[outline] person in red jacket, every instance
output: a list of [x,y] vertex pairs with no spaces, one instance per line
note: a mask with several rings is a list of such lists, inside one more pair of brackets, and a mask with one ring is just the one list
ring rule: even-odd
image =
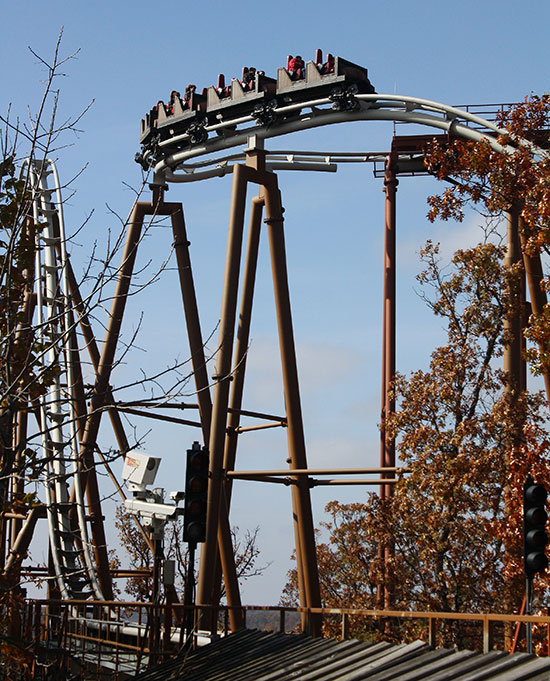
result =
[[289,75],[292,80],[297,80],[305,77],[305,63],[301,56],[298,55],[290,58],[288,62],[287,69]]

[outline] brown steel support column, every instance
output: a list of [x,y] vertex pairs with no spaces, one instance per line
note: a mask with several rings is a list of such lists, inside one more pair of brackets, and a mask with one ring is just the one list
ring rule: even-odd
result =
[[[81,454],[84,461],[93,456],[103,408],[106,402],[106,397],[109,390],[109,381],[112,370],[125,307],[142,228],[144,216],[149,208],[148,204],[136,203],[129,221],[129,226],[121,263],[118,274],[111,309],[90,406],[87,418],[81,446]],[[112,587],[106,541],[94,547],[99,583],[106,599],[112,600]],[[98,498],[90,501],[90,515],[102,515]]]
[[38,506],[30,509],[24,522],[19,532],[12,543],[3,569],[3,573],[8,579],[11,585],[19,581],[19,575],[22,561],[25,559],[34,531],[38,519],[46,517],[46,510],[45,506]]
[[[85,343],[96,375],[99,369],[100,361],[100,354],[97,344],[70,260],[67,260],[65,266],[70,296],[72,304],[71,313],[76,312]],[[86,405],[82,378],[80,370],[80,358],[76,336],[73,329],[72,351],[73,355],[73,365],[80,374],[76,378],[76,384],[73,388],[77,396],[76,403],[78,415],[78,430],[79,438],[82,444],[86,422]],[[83,452],[83,465],[82,482],[87,494],[89,502],[95,505],[96,509],[100,509],[99,491],[95,471],[95,460],[92,451]],[[120,452],[124,456],[130,448],[119,413],[115,408],[110,408],[108,412]],[[103,518],[101,511],[91,515],[94,542],[101,543],[101,536],[104,537]],[[148,533],[142,525],[137,516],[132,516],[144,540],[152,550],[153,546]],[[111,388],[107,387],[104,401],[108,404],[114,403]],[[93,470],[95,479],[89,489],[87,472]],[[143,203],[143,216],[149,212],[153,212],[152,206]],[[54,215],[54,226],[59,236],[59,226]],[[118,487],[121,496],[125,498],[122,489]]]
[[[387,159],[384,184],[385,200],[385,235],[384,258],[383,301],[383,338],[382,361],[381,434],[380,467],[395,467],[395,439],[388,434],[386,427],[386,420],[395,411],[395,401],[390,393],[392,382],[395,378],[396,362],[395,358],[396,326],[396,195],[398,182],[395,172],[395,158],[391,156]],[[392,493],[392,485],[380,485],[380,494],[381,498],[388,498]],[[382,477],[388,477],[385,473]],[[389,476],[394,477],[393,473]]]
[[[106,545],[106,540],[103,515],[101,509],[101,501],[94,452],[87,448],[81,452],[78,469],[81,487],[86,493],[89,509],[90,507],[89,520],[93,546]],[[69,310],[70,319],[69,342],[73,372],[73,384],[70,389],[77,417],[77,430],[79,442],[83,438],[86,422],[86,402],[84,384],[82,375],[76,330],[73,318],[73,311]],[[71,522],[77,524],[76,511],[72,508],[71,515]],[[71,492],[70,501],[75,502],[75,489],[74,484]],[[97,509],[95,513],[91,512],[93,508]]]
[[[70,262],[68,260],[66,265],[69,287],[73,308],[77,315],[94,370],[98,371],[100,359],[100,355],[96,340],[91,327]],[[73,331],[74,339],[72,343],[73,361],[73,367],[77,368],[78,375],[74,388],[78,417],[78,431],[79,439],[82,443],[86,421],[86,404],[83,383],[80,368],[80,356],[77,343],[75,329]],[[116,408],[110,408],[108,412],[120,452],[124,456],[130,448],[119,413]],[[133,518],[144,540],[152,551],[153,545],[148,532],[147,532],[136,515]],[[85,470],[82,475],[82,481],[88,493],[87,487],[88,483],[86,471],[95,465],[95,458],[83,463]],[[106,402],[110,404],[114,402],[110,386],[106,392]],[[117,489],[122,499],[126,498],[122,489],[117,483]],[[102,516],[96,514],[95,523],[102,522]],[[96,494],[92,493],[92,498],[99,497],[99,491]],[[73,493],[70,501],[74,500]]]
[[[527,245],[528,239],[522,219],[520,217],[519,224],[519,233],[525,271],[531,302],[531,307],[533,315],[537,317],[544,315],[544,309],[547,303],[547,297],[546,292],[542,286],[544,280],[544,276],[541,263],[540,254],[536,253],[532,255],[527,252]],[[543,364],[542,369],[548,405],[550,406],[550,369]],[[547,348],[539,344],[539,349],[542,354],[547,354]]]
[[[234,569],[234,562],[230,536],[226,536],[228,528],[228,517],[223,514],[227,524],[220,525],[220,504],[223,482],[223,463],[233,346],[242,244],[247,182],[247,168],[238,164],[234,169],[223,292],[220,322],[219,339],[210,433],[210,455],[206,539],[201,550],[197,596],[197,605],[208,605],[214,602],[217,556],[217,539],[219,538],[220,559],[227,588],[234,590],[235,585],[226,583]],[[230,610],[232,629],[242,627],[242,614],[240,610]],[[203,611],[200,616],[199,628],[203,627],[208,612]],[[238,598],[238,584],[236,590],[235,598]]]
[[[392,154],[387,158],[384,181],[385,205],[383,299],[382,377],[380,443],[380,467],[395,467],[395,440],[387,431],[387,419],[395,412],[395,400],[392,393],[392,383],[395,377],[396,365],[396,353],[395,349],[396,339],[396,195],[398,183],[395,167],[396,155]],[[379,546],[379,557],[383,560],[384,572],[384,584],[379,586],[378,591],[379,606],[383,606],[386,610],[391,609],[393,602],[393,595],[388,582],[388,566],[394,552],[393,545]],[[384,484],[380,486],[380,499],[387,500],[393,495],[393,485]],[[396,477],[392,471],[389,476],[385,474],[381,477]]]
[[182,204],[169,204],[174,207],[171,216],[175,251],[183,303],[196,388],[205,446],[209,446],[209,434],[211,421],[212,405],[201,329],[189,251],[189,242],[187,236]]
[[[523,330],[525,299],[525,284],[519,233],[519,210],[515,208],[507,213],[507,248],[504,260],[505,267],[509,269],[519,265],[521,269],[521,276],[514,284],[508,283],[507,291],[509,299],[509,309],[505,311],[503,324],[505,340],[503,351],[503,367],[506,377],[504,392],[510,411],[508,422],[510,433],[506,445],[504,455],[508,466],[512,455],[516,453],[521,443],[523,426],[525,418],[523,413],[518,413],[517,403],[522,391],[526,389],[526,368],[523,356]],[[502,603],[505,611],[512,612],[519,605],[513,595],[516,590],[514,580],[508,580],[508,587],[504,592]],[[505,514],[509,518],[514,509],[510,486],[507,481],[504,491]],[[504,648],[510,648],[513,640],[513,627],[509,624],[504,626]],[[509,542],[505,542],[504,550],[509,560],[514,553]]]
[[[174,206],[174,210],[171,215],[175,251],[187,329],[196,389],[205,447],[209,447],[212,412],[212,404],[203,342],[190,257],[188,240],[186,230],[182,204],[169,204]],[[239,609],[241,604],[237,578],[233,559],[227,568],[228,574],[225,579],[229,586],[226,590],[228,605],[236,608],[233,622],[236,628],[241,628],[240,613]],[[218,603],[221,590],[221,578],[222,570],[219,551],[216,549],[216,570],[215,585],[220,584],[211,602]],[[219,530],[223,535],[223,544],[231,543],[231,534],[227,515],[227,519],[220,518],[220,525]]]
[[[10,435],[6,438],[7,442],[0,442],[0,509],[6,508],[9,502],[11,493],[11,485],[13,481],[14,467],[14,443],[13,432],[16,413],[6,408],[6,413],[1,416],[2,422],[2,428],[5,433]],[[0,515],[0,566],[5,563],[7,546],[9,539],[9,526],[7,518],[4,515]]]
[[[503,360],[504,370],[507,375],[508,382],[506,386],[506,391],[511,399],[516,399],[521,391],[525,390],[525,362],[522,356],[523,337],[522,330],[522,322],[524,302],[523,295],[524,291],[523,278],[523,272],[517,290],[509,290],[513,312],[504,318],[504,331],[510,341],[504,346]],[[509,268],[522,262],[522,257],[519,236],[519,211],[515,209],[507,213],[507,249],[504,261],[505,266]]]
[[[24,467],[24,451],[26,447],[27,437],[28,413],[28,405],[22,403],[17,415],[15,434],[14,463],[14,469],[11,482],[11,499],[12,503],[23,497],[24,493],[24,477],[23,473]],[[22,526],[22,520],[18,519],[12,519],[10,532],[11,536],[10,543],[12,547]]]
[[[228,422],[225,441],[223,469],[227,471],[234,471],[238,438],[237,428],[240,424],[240,411],[242,407],[242,402],[253,300],[259,245],[263,204],[263,198],[259,196],[252,199],[249,233],[243,273],[241,304],[238,317],[237,332],[233,364],[233,379],[230,393]],[[221,513],[229,517],[232,491],[232,480],[227,477],[222,488]],[[219,602],[221,591],[221,566],[218,566],[215,579],[215,591],[214,602]]]
[[[281,199],[275,175],[273,180],[265,189],[266,219],[270,250],[282,369],[285,402],[288,422],[287,433],[290,464],[290,468],[307,468],[305,443],[291,311],[286,260]],[[299,555],[297,563],[298,569],[303,571],[303,584],[307,607],[320,607],[321,601],[309,483],[308,476],[295,476],[296,482],[293,487],[297,489],[295,511],[297,527]],[[320,635],[320,627],[321,621],[319,615],[309,615],[309,632],[314,636]]]
[[[231,631],[236,631],[245,627],[245,623],[235,563],[229,518],[229,509],[224,508],[223,484],[220,492],[218,538],[219,559],[224,580],[227,603],[230,609],[229,614],[229,620]],[[216,605],[219,601],[217,584],[218,571],[216,567],[213,577],[212,602]]]
[[[249,233],[243,276],[241,305],[239,312],[235,353],[233,364],[233,380],[229,405],[230,409],[224,455],[224,470],[229,471],[234,470],[235,464],[238,435],[236,431],[240,424],[240,415],[243,394],[253,301],[261,228],[261,221],[264,202],[263,197],[259,196],[252,199]],[[227,478],[225,485],[226,502],[229,509],[232,485],[232,481]]]
[[[100,362],[100,354],[82,298],[79,289],[70,261],[67,261],[66,267],[69,289],[74,309],[77,314],[80,326],[84,339],[84,343],[88,351],[94,369],[97,374]],[[124,429],[120,415],[116,409],[114,408],[108,410],[109,415],[112,425],[119,449],[124,456],[130,447]],[[109,404],[113,404],[112,391],[108,387],[105,400]]]
[[[24,477],[25,457],[24,452],[27,445],[27,439],[29,404],[26,400],[19,400],[15,424],[14,461],[11,482],[11,501],[14,502],[22,497],[24,493],[25,475]],[[30,346],[32,322],[36,305],[36,295],[30,291],[26,291],[23,309],[23,321],[17,330],[16,337],[16,342]],[[11,535],[10,545],[13,545],[22,527],[22,520],[12,518],[10,531]]]

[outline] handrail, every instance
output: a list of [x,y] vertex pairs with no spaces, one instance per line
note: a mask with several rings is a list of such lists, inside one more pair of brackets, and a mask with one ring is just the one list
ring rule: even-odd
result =
[[[30,651],[49,650],[54,654],[63,651],[63,664],[69,664],[69,657],[90,663],[100,679],[107,668],[115,681],[130,672],[134,673],[176,654],[187,644],[204,645],[215,638],[228,634],[229,611],[237,609],[226,606],[200,606],[200,610],[210,609],[219,613],[216,631],[184,631],[185,611],[194,607],[177,603],[160,605],[133,601],[107,601],[28,599],[18,616],[11,619],[19,623],[21,639]],[[288,612],[306,615],[321,614],[326,618],[341,617],[340,636],[342,640],[350,638],[350,622],[353,617],[371,618],[382,637],[389,621],[426,620],[426,629],[418,634],[433,649],[437,644],[438,622],[454,620],[481,624],[480,648],[485,654],[495,647],[495,624],[530,623],[546,626],[550,633],[550,615],[531,615],[488,613],[462,613],[431,611],[382,610],[355,608],[309,608],[276,605],[270,606],[248,605],[241,608],[245,616],[255,611],[273,611],[279,613],[278,621],[274,617],[273,628],[285,634]]]
[[[267,605],[245,605],[240,608],[243,612],[266,611],[273,611],[281,613],[320,614],[326,616],[340,615],[345,616],[370,617],[374,619],[385,619],[392,618],[404,620],[423,619],[430,621],[437,620],[447,620],[477,622],[487,626],[493,623],[528,623],[550,625],[550,615],[530,615],[495,613],[471,613],[440,611],[420,611],[368,609],[351,607],[337,608],[331,607],[309,608],[297,606]],[[75,613],[80,606],[89,609],[96,607],[99,618],[87,618],[91,622],[106,624],[115,627],[125,623],[137,627],[144,625],[141,616],[138,621],[123,621],[112,619],[113,612],[130,611],[144,611],[148,613],[182,612],[190,608],[194,609],[198,606],[186,606],[181,603],[170,603],[161,605],[142,602],[126,601],[55,600],[49,599],[27,599],[27,607],[46,608],[53,613],[68,608]],[[216,610],[222,613],[237,609],[238,608],[226,605],[212,606],[201,605],[200,610],[209,609]],[[73,620],[83,621],[83,618],[71,616]]]

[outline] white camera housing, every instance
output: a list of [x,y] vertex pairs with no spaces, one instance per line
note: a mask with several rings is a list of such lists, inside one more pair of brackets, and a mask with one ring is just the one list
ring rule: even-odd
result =
[[135,451],[131,451],[126,454],[123,467],[122,478],[128,482],[129,490],[135,492],[144,491],[147,485],[153,484],[157,474],[161,459],[158,457],[152,457],[147,454]]

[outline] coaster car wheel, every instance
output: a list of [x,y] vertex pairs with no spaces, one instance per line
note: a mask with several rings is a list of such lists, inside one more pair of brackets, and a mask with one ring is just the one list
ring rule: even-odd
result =
[[275,122],[276,116],[274,110],[277,105],[277,101],[274,99],[266,102],[260,103],[255,106],[251,115],[256,121],[258,125],[268,126]]

